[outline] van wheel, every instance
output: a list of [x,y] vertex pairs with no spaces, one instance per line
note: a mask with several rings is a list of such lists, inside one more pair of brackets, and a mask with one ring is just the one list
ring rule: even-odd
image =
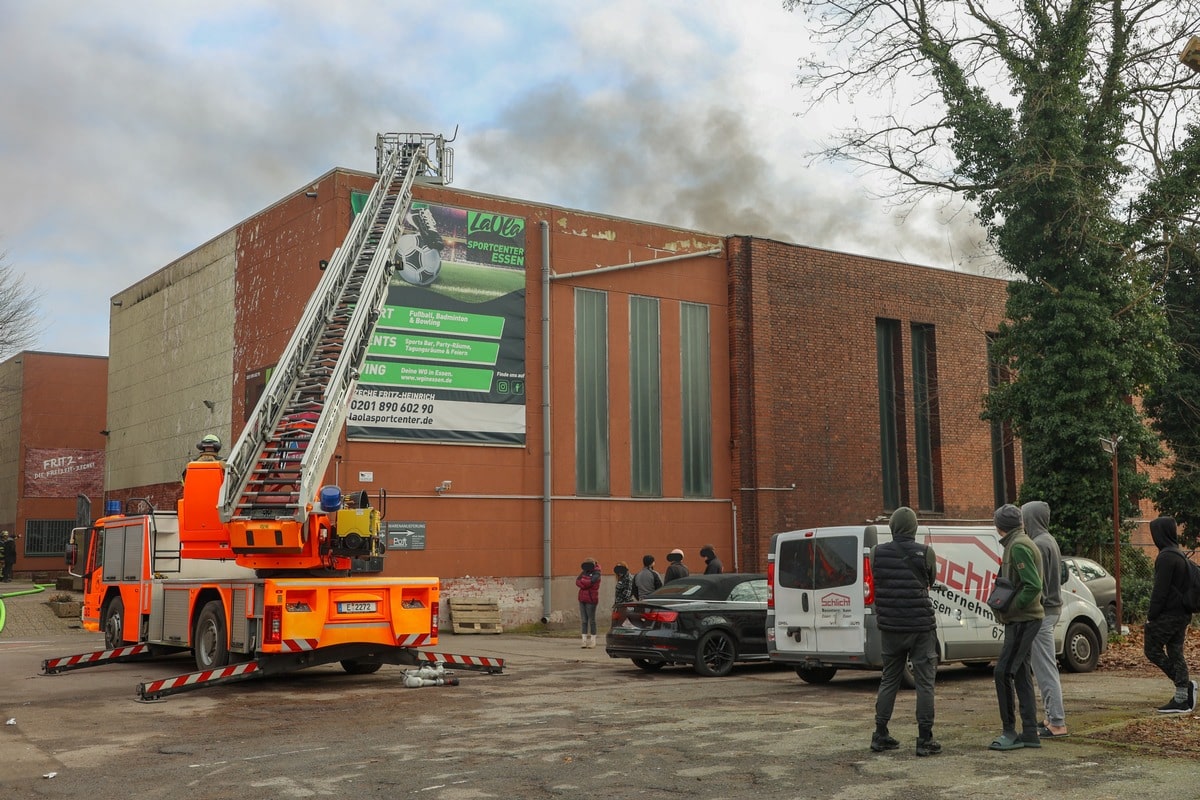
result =
[[365,675],[377,672],[382,666],[382,662],[374,661],[363,661],[352,659],[340,660],[340,664],[345,672],[352,675]]
[[197,620],[193,638],[193,650],[197,670],[207,670],[219,668],[229,665],[230,661],[223,606],[220,600],[213,600],[205,604]]
[[699,674],[706,677],[722,677],[727,675],[731,672],[736,656],[736,646],[731,637],[723,631],[718,630],[707,633],[700,641],[698,645],[695,666],[695,671]]
[[913,672],[911,661],[906,659],[905,664],[900,677],[900,683],[901,687],[907,690],[912,690],[916,688],[915,676]]
[[824,684],[830,682],[838,670],[834,667],[806,667],[802,666],[795,669],[798,676],[805,682],[811,684]]
[[653,660],[642,658],[631,658],[632,663],[640,669],[649,673],[659,672],[665,666],[665,662],[661,661]]
[[1065,667],[1070,672],[1081,673],[1094,671],[1097,666],[1099,658],[1099,643],[1095,631],[1088,625],[1080,620],[1069,625],[1065,639],[1062,660]]

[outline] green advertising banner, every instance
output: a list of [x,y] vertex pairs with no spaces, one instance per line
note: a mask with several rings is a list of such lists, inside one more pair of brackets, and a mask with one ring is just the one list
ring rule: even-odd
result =
[[[414,203],[393,259],[397,264],[384,309],[375,328],[347,421],[348,437],[360,440],[408,440],[523,445],[525,441],[525,219],[453,207]],[[355,214],[367,195],[352,196]]]

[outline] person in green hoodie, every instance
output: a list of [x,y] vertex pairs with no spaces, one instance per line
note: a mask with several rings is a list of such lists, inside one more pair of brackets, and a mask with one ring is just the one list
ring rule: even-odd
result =
[[[1006,504],[995,511],[994,523],[1002,538],[1003,555],[999,575],[1009,579],[1016,588],[1016,594],[1007,610],[996,615],[1004,625],[1004,638],[1000,655],[995,666],[994,677],[1003,731],[988,747],[994,750],[1009,750],[1040,747],[1037,704],[1033,686],[1031,652],[1044,615],[1042,603],[1042,561],[1038,548],[1022,528],[1022,511],[1013,504]],[[1014,704],[1018,705],[1022,730],[1017,732]]]

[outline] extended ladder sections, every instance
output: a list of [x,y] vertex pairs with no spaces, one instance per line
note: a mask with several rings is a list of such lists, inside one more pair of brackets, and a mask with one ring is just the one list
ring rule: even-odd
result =
[[415,180],[446,185],[452,179],[452,152],[441,135],[388,133],[377,136],[377,181],[342,246],[335,251],[244,430],[229,453],[218,503],[221,520],[288,519],[306,522],[306,504],[312,501],[329,463],[348,410],[374,326],[384,304],[394,264],[390,262],[412,201],[412,188]]

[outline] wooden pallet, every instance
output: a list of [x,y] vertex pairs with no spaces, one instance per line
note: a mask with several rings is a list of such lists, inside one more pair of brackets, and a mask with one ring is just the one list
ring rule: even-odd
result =
[[471,634],[499,634],[503,632],[498,601],[494,599],[472,599],[450,598],[450,617],[454,633]]

